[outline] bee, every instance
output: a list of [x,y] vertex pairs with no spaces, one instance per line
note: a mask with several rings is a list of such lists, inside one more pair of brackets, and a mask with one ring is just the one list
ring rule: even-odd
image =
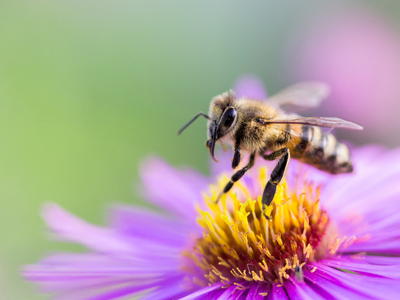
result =
[[242,98],[237,99],[234,92],[230,91],[215,97],[211,101],[208,115],[201,112],[196,115],[185,125],[179,130],[178,135],[201,115],[208,120],[206,145],[210,152],[212,158],[216,161],[214,151],[216,143],[229,144],[233,147],[232,169],[236,169],[240,164],[242,153],[249,153],[249,160],[247,164],[235,172],[218,197],[217,201],[223,194],[228,192],[233,186],[254,164],[257,155],[269,162],[279,158],[277,164],[271,173],[270,178],[265,187],[262,195],[263,211],[273,200],[277,187],[284,175],[291,157],[324,171],[333,174],[349,173],[353,171],[349,150],[347,146],[339,141],[330,133],[325,132],[324,129],[343,128],[358,130],[364,129],[359,125],[338,118],[328,117],[303,117],[293,114],[285,113],[281,106],[288,104],[306,107],[315,107],[328,96],[330,90],[328,85],[320,82],[303,82],[288,87],[277,94],[265,100]]

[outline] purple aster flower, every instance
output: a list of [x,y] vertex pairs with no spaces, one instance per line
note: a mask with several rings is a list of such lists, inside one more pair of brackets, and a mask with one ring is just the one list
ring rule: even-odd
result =
[[[84,245],[89,249],[86,253],[68,253],[54,254],[34,265],[27,266],[23,272],[26,278],[39,284],[44,292],[54,295],[54,299],[124,299],[139,296],[143,299],[389,299],[398,299],[400,295],[400,177],[400,150],[387,151],[374,145],[353,150],[354,173],[337,176],[327,174],[292,160],[283,183],[279,187],[272,206],[270,222],[264,218],[260,209],[260,197],[270,169],[261,161],[216,205],[215,196],[228,180],[229,170],[216,179],[208,179],[192,170],[177,170],[156,157],[143,163],[140,173],[145,196],[152,203],[162,208],[162,213],[135,207],[117,206],[110,210],[108,226],[91,225],[54,204],[47,205],[43,211],[43,217],[50,229],[59,239]],[[222,165],[230,166],[226,155]],[[207,182],[215,185],[207,187]]]
[[[286,61],[290,61],[290,76],[293,81],[314,80],[320,80],[329,84],[332,88],[332,93],[329,101],[325,101],[319,111],[321,115],[331,115],[348,119],[364,125],[365,131],[355,133],[350,131],[342,134],[354,141],[380,141],[390,145],[398,145],[398,140],[392,138],[400,128],[400,118],[398,118],[400,91],[398,80],[400,76],[400,42],[398,26],[386,15],[382,15],[377,11],[369,10],[359,2],[356,6],[344,12],[343,10],[328,10],[307,29],[300,30],[296,36],[288,45]],[[386,128],[388,123],[391,123],[390,129]]]
[[[398,230],[400,223],[400,165],[395,163],[400,159],[400,150],[386,151],[378,147],[370,146],[353,150],[354,173],[337,176],[327,174],[294,160],[290,162],[286,177],[279,186],[272,205],[266,213],[272,217],[267,221],[261,211],[261,195],[271,169],[269,164],[259,161],[217,205],[214,200],[228,180],[231,170],[223,168],[230,166],[228,155],[224,156],[221,164],[212,164],[212,178],[208,179],[192,170],[176,170],[156,157],[143,163],[141,170],[143,194],[151,202],[162,209],[162,213],[136,207],[116,206],[110,210],[107,227],[89,224],[54,204],[47,205],[43,211],[43,217],[56,238],[86,246],[88,252],[53,254],[36,264],[25,267],[24,276],[40,285],[43,292],[50,293],[57,299],[89,299],[94,300],[139,298],[144,299],[343,299],[396,299],[400,297],[400,234]],[[264,98],[266,93],[259,81],[251,76],[237,82],[238,95]]]
[[261,80],[257,77],[253,75],[245,75],[238,78],[238,79],[235,84],[235,91],[236,95],[238,98],[243,97],[255,99],[266,99],[267,97],[267,93],[263,84]]

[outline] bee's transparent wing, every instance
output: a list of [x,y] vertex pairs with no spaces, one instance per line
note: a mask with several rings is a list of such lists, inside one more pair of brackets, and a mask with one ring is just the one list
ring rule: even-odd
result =
[[288,104],[305,107],[315,107],[319,105],[321,101],[325,99],[329,95],[330,91],[330,87],[326,84],[322,82],[313,82],[303,82],[296,84],[292,85],[266,100],[269,103],[274,104],[279,106],[283,105]]
[[296,136],[301,137],[304,135],[302,127],[305,126],[306,126],[310,129],[313,130],[313,128],[317,127],[321,130],[320,131],[321,136],[327,135],[327,134],[331,133],[334,128],[326,127],[315,126],[307,125],[303,125],[301,126],[295,126],[289,127],[287,128],[286,126],[281,128],[281,130],[282,130],[289,133],[292,136]]
[[339,118],[331,117],[289,117],[291,118],[278,119],[266,120],[264,124],[298,124],[310,126],[314,126],[328,128],[332,129],[337,128],[342,128],[354,130],[362,130],[363,127],[355,123],[344,120]]

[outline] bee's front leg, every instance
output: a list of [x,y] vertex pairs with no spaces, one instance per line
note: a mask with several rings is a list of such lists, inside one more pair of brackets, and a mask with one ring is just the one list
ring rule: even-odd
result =
[[234,169],[239,165],[241,158],[240,152],[240,148],[236,148],[235,146],[234,155],[232,161],[232,168]]
[[267,184],[263,192],[262,200],[263,206],[263,212],[265,217],[269,220],[269,217],[265,215],[265,207],[270,205],[274,198],[276,191],[277,186],[282,179],[285,173],[290,157],[290,153],[288,148],[283,148],[268,155],[261,155],[267,160],[271,160],[278,157],[282,155],[278,162],[276,166],[273,170],[271,174],[270,179]]
[[[217,198],[215,203],[218,203],[219,200],[222,195],[228,192],[233,187],[234,183],[238,181],[248,170],[254,166],[256,152],[253,152],[250,156],[248,164],[244,167],[233,174],[229,182],[225,185],[224,189],[219,195]],[[236,148],[235,151],[236,153]],[[234,159],[235,161],[235,156]]]
[[235,169],[239,164],[241,159],[240,146],[240,140],[238,137],[235,142],[234,151],[234,155],[232,161],[232,168]]

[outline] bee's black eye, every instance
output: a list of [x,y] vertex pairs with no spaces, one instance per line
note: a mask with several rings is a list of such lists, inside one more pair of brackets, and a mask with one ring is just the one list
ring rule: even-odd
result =
[[232,124],[234,121],[237,114],[236,109],[229,107],[225,112],[222,118],[221,123],[224,127],[229,128]]

